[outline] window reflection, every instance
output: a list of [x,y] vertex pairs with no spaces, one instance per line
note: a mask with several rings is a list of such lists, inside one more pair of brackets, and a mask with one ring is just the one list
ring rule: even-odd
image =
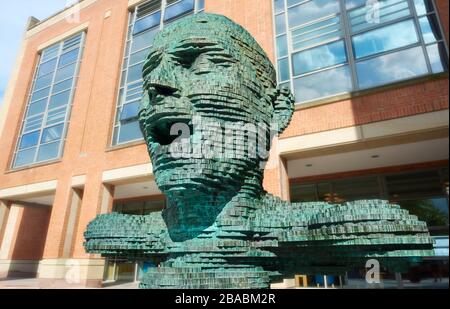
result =
[[73,95],[73,89],[75,84],[76,70],[79,64],[83,47],[82,45],[84,33],[80,33],[57,43],[43,50],[40,61],[36,69],[36,75],[32,90],[30,101],[28,105],[21,134],[20,141],[14,161],[13,166],[17,167],[58,158],[61,152],[62,143],[64,130],[67,124],[66,118],[70,109],[70,101]]
[[348,66],[344,66],[342,67],[336,68],[302,77],[294,80],[295,97],[297,102],[306,102],[320,97],[324,97],[349,92],[352,88],[350,73]]
[[413,20],[409,20],[370,31],[360,35],[354,36],[352,40],[356,59],[371,55],[392,50],[398,48],[410,45],[418,42],[418,38],[416,32]]
[[322,17],[329,15],[338,13],[340,10],[339,0],[313,0],[288,9],[289,26],[293,27],[301,25]]
[[314,48],[294,54],[293,57],[294,75],[300,75],[312,71],[332,66],[343,63],[347,62],[347,57],[345,49],[344,41],[339,41],[332,43]]
[[290,189],[292,202],[305,202],[322,201],[332,203],[342,203],[355,200],[376,199],[388,199],[392,202],[398,204],[403,208],[408,210],[412,215],[416,215],[421,220],[427,223],[429,230],[432,235],[448,235],[449,231],[448,178],[448,168],[438,170],[430,170],[373,176],[330,180],[325,182],[311,183],[301,183],[291,184]]
[[411,49],[402,51],[396,53],[383,55],[375,58],[357,63],[356,66],[359,84],[361,88],[369,88],[400,80],[404,80],[410,78],[423,75],[428,73],[428,70],[425,58],[421,47],[416,47]]
[[[366,0],[347,0],[343,1],[333,0],[288,0],[286,9],[282,0],[274,0],[275,10],[275,24],[279,83],[286,86],[285,74],[289,72],[297,103],[304,103],[346,92],[356,91],[435,73],[440,73],[448,70],[448,58],[435,9],[431,0],[377,0],[378,8],[368,4]],[[328,85],[330,80],[335,81],[338,75],[347,81],[338,81],[338,85]],[[292,57],[291,67],[286,68],[286,57]],[[379,14],[373,15],[373,9],[378,9]],[[344,64],[344,68],[329,68]],[[315,83],[319,83],[324,89],[320,89]],[[289,45],[286,38],[290,40]]]

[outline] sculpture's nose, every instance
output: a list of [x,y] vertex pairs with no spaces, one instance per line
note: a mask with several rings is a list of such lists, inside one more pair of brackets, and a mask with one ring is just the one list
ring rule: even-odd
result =
[[147,75],[145,79],[145,87],[151,94],[152,92],[157,96],[175,96],[179,90],[178,81],[174,71],[174,64],[172,64],[169,57],[163,57],[157,67],[156,67],[149,73]]

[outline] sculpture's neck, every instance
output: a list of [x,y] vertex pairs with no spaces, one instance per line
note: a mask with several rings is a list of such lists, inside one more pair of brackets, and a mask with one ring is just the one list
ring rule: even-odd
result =
[[174,192],[168,194],[168,204],[166,208],[163,212],[163,216],[173,241],[182,241],[194,238],[206,229],[214,224],[219,216],[225,208],[231,207],[239,201],[259,201],[266,194],[262,187],[262,177],[257,177],[248,177],[241,186],[238,192],[234,192],[230,190],[218,190],[215,192],[211,190],[200,191],[199,189],[184,190],[182,193]]

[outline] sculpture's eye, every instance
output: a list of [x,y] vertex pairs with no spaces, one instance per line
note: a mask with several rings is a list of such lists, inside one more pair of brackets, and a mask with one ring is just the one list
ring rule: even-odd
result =
[[190,47],[192,48],[188,48],[181,50],[179,50],[173,54],[173,58],[178,64],[187,69],[191,69],[194,64],[199,56],[200,56],[201,52],[196,48]]

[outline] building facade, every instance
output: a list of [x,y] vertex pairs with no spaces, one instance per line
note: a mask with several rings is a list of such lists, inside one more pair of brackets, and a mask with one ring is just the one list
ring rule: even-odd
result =
[[[146,268],[154,265],[108,260],[84,253],[83,234],[88,223],[99,214],[113,211],[131,214],[144,214],[163,209],[166,200],[155,184],[152,168],[137,120],[139,102],[142,95],[142,66],[156,33],[171,21],[204,11],[227,16],[247,29],[262,46],[276,67],[280,87],[289,87],[296,96],[296,109],[290,125],[274,144],[265,174],[264,185],[267,191],[286,200],[342,202],[357,199],[387,199],[398,203],[426,222],[436,240],[436,256],[428,258],[432,267],[448,267],[448,133],[449,125],[448,102],[448,1],[444,0],[236,0],[85,0],[42,21],[30,17],[0,113],[0,277],[35,276],[45,284],[61,281],[68,284],[99,285],[105,280],[138,280]],[[428,271],[420,267],[420,276],[432,276],[436,271]]]

